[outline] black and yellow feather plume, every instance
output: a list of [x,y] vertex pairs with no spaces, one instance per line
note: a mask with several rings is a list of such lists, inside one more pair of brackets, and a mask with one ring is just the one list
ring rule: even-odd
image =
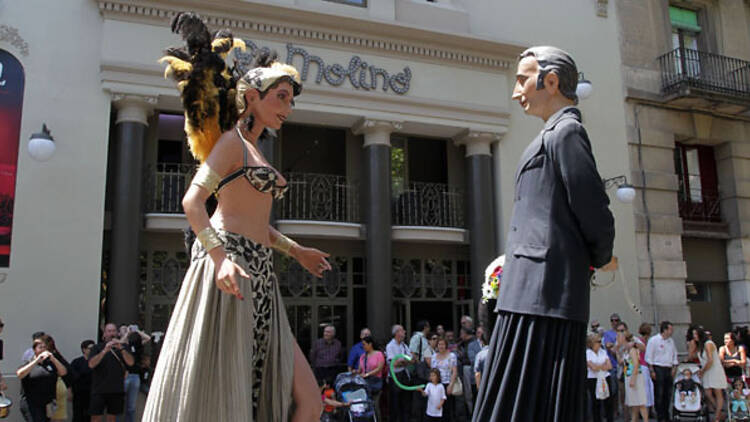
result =
[[180,12],[173,18],[171,26],[174,33],[180,34],[187,45],[181,48],[169,48],[158,62],[166,64],[165,76],[174,79],[177,83],[185,112],[185,130],[191,152],[200,163],[204,162],[223,132],[231,129],[237,119],[238,115],[234,97],[236,80],[231,69],[226,66],[225,58],[235,48],[245,49],[244,41],[233,38],[232,33],[227,30],[222,30],[211,36],[208,29],[199,16],[191,12]]

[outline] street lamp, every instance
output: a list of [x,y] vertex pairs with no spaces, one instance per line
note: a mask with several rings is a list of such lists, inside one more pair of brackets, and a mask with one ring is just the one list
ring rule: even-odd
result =
[[593,88],[591,82],[585,78],[583,72],[579,72],[579,78],[576,90],[576,94],[580,100],[586,99],[590,96]]
[[30,155],[36,160],[42,162],[49,160],[54,153],[56,148],[51,133],[45,124],[43,124],[42,132],[32,134],[28,144],[28,150]]
[[626,176],[621,175],[615,177],[604,179],[602,180],[605,186],[605,190],[607,190],[614,186],[617,186],[616,196],[619,201],[623,203],[631,203],[634,199],[636,193],[634,187],[627,182]]

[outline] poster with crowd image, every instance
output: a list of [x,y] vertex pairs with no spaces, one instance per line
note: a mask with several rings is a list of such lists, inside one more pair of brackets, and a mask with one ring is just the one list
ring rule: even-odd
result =
[[16,58],[5,50],[0,49],[0,268],[9,266],[16,180],[23,95],[24,89],[24,75],[22,66]]

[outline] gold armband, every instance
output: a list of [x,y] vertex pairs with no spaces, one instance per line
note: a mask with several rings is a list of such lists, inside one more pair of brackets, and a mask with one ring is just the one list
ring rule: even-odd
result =
[[285,254],[285,255],[289,255],[290,250],[293,246],[298,245],[296,242],[282,234],[278,233],[277,237],[272,246],[275,249]]
[[199,186],[204,188],[210,193],[215,193],[216,190],[221,180],[221,178],[214,170],[209,167],[207,163],[203,163],[200,167],[196,173],[191,183],[191,184]]
[[216,232],[211,226],[207,227],[197,234],[197,238],[206,250],[208,252],[215,248],[223,245],[222,241],[221,241]]

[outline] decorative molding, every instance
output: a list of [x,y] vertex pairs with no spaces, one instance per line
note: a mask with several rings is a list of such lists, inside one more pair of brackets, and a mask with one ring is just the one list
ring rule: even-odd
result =
[[148,118],[151,114],[158,101],[157,97],[153,96],[137,95],[117,93],[112,93],[112,101],[118,111],[115,124],[126,122],[136,122],[148,126]]
[[20,35],[18,29],[11,26],[6,25],[2,24],[0,27],[0,41],[4,41],[8,42],[19,51],[21,55],[25,57],[29,55],[29,49],[28,44]]
[[403,122],[382,120],[363,118],[352,127],[352,132],[356,135],[364,135],[364,147],[375,145],[383,145],[390,146],[390,133],[397,132],[403,129]]
[[467,244],[469,240],[469,233],[467,230],[458,228],[450,228],[419,226],[392,226],[392,239],[398,241],[428,243],[440,243]]
[[[216,28],[227,28],[243,33],[257,33],[275,37],[292,38],[312,42],[326,42],[340,45],[345,48],[360,51],[366,49],[375,50],[381,53],[398,54],[466,65],[505,69],[509,69],[514,65],[511,61],[487,55],[468,53],[459,49],[451,49],[412,44],[400,40],[386,39],[322,30],[312,29],[296,26],[219,15],[201,12],[207,25]],[[152,5],[137,5],[121,0],[99,0],[98,4],[101,12],[107,14],[127,15],[159,20],[167,22],[178,10]]]
[[606,18],[608,15],[608,0],[596,0],[597,16]]
[[291,236],[340,239],[364,239],[362,232],[363,225],[354,223],[322,222],[307,220],[276,220],[277,228],[280,232]]
[[466,145],[466,157],[474,155],[487,155],[491,156],[491,144],[500,141],[505,132],[484,132],[468,130],[454,138],[455,145]]

